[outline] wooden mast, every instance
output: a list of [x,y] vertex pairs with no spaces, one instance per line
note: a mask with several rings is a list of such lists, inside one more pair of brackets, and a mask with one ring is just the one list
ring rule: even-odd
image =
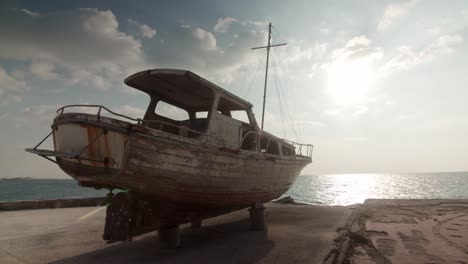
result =
[[270,48],[280,46],[287,45],[287,43],[284,43],[271,45],[271,29],[272,25],[270,21],[268,28],[269,29],[268,33],[268,37],[267,46],[254,47],[252,50],[266,48],[267,50],[266,68],[265,75],[264,89],[263,100],[262,115],[261,128],[263,131],[264,124],[264,120],[265,106],[266,98],[267,86],[268,74],[269,58]]

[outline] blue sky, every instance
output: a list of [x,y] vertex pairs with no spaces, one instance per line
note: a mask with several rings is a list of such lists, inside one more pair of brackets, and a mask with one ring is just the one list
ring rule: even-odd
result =
[[[76,103],[105,105],[117,111],[134,116],[142,115],[148,101],[147,96],[124,86],[123,79],[134,72],[150,68],[181,68],[193,71],[253,103],[256,116],[260,120],[265,52],[249,48],[265,44],[267,23],[271,21],[274,25],[273,42],[288,42],[288,46],[275,48],[272,52],[265,128],[276,135],[315,144],[314,163],[306,168],[304,173],[340,173],[446,171],[468,170],[468,118],[467,60],[468,56],[468,3],[464,1],[410,1],[138,1],[132,4],[126,1],[1,1],[0,6],[0,156],[1,177],[66,177],[55,165],[23,151],[48,133],[55,109],[63,105]],[[281,107],[278,92],[286,98]],[[282,119],[280,109],[287,113]]]

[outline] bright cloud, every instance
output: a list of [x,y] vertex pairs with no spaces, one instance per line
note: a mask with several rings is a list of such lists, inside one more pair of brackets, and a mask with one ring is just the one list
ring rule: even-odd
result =
[[[2,10],[0,17],[0,31],[4,37],[0,43],[0,59],[13,60],[30,63],[29,71],[35,76],[45,80],[49,80],[62,78],[67,79],[69,84],[82,84],[104,89],[110,88],[115,80],[121,81],[122,76],[145,64],[142,54],[141,43],[128,34],[119,31],[117,19],[111,11],[103,11],[95,9],[81,9],[67,12],[47,14],[32,14],[18,10]],[[54,30],[50,30],[47,25],[54,25]],[[14,23],[14,28],[10,25]]]
[[[327,86],[328,92],[337,104],[344,105],[366,104],[369,98],[369,89],[371,88],[374,77],[375,64],[382,58],[384,52],[379,48],[371,47],[371,41],[366,36],[362,35],[353,38],[347,42],[344,48],[338,49],[333,52],[333,60],[326,66],[327,74]],[[358,115],[366,112],[361,110]]]
[[382,31],[390,27],[395,21],[401,17],[405,16],[410,10],[412,8],[420,1],[418,0],[409,0],[402,3],[398,3],[390,4],[385,8],[384,13],[378,24],[378,31]]
[[29,89],[25,81],[19,80],[15,78],[9,74],[0,66],[0,105],[8,104],[8,103],[21,101],[21,97],[23,93]]
[[225,32],[229,29],[230,25],[234,22],[237,22],[238,20],[234,18],[230,17],[227,17],[223,18],[219,18],[213,29],[217,32]]
[[130,105],[123,105],[114,110],[117,112],[130,117],[137,118],[143,118],[144,114],[145,114],[145,110],[141,108]]
[[398,55],[392,58],[382,66],[379,70],[379,75],[383,76],[387,76],[396,71],[401,71],[408,70],[419,64],[432,60],[440,56],[450,53],[464,41],[463,37],[457,34],[453,35],[444,35],[439,37],[435,41],[424,48],[422,50],[418,51],[411,47],[407,46],[401,46],[398,50]]
[[[258,119],[261,109],[265,64],[265,50],[251,50],[252,47],[266,45],[269,20],[274,20],[273,43],[287,42],[288,45],[271,49],[266,114],[266,129],[275,134],[295,140],[294,123],[300,137],[319,146],[318,162],[312,166],[323,166],[326,171],[333,171],[336,164],[335,154],[350,146],[347,141],[359,141],[364,137],[370,142],[377,138],[384,146],[389,138],[401,136],[401,147],[417,139],[403,133],[402,122],[416,130],[426,116],[435,122],[452,119],[456,124],[468,110],[464,101],[466,91],[463,87],[467,52],[464,43],[467,37],[468,14],[464,0],[455,0],[449,4],[431,2],[420,6],[416,0],[399,0],[353,8],[348,5],[315,1],[295,2],[273,1],[267,14],[259,5],[248,5],[249,11],[244,13],[242,3],[223,4],[214,2],[206,6],[201,3],[172,3],[145,11],[156,4],[133,5],[132,10],[124,9],[110,1],[105,9],[74,9],[75,4],[45,7],[39,10],[55,10],[37,12],[32,2],[16,9],[4,8],[0,10],[0,119],[11,124],[2,127],[2,134],[14,134],[15,125],[22,125],[29,133],[11,136],[20,144],[36,136],[39,129],[47,129],[58,103],[63,104],[78,102],[101,103],[118,112],[135,117],[142,117],[148,98],[133,89],[123,89],[129,93],[124,95],[109,89],[122,86],[122,79],[131,73],[150,68],[177,68],[190,70],[222,86],[252,102]],[[354,151],[348,158],[349,163],[365,169],[368,164],[386,164]],[[447,124],[438,140],[445,145],[454,124]],[[345,138],[334,149],[326,144]],[[283,92],[287,98],[283,101],[277,98]],[[326,152],[332,153],[326,166]],[[466,123],[459,130],[466,134]],[[375,153],[368,147],[361,152]],[[411,71],[411,74],[397,74],[402,71]],[[467,149],[460,157],[462,164]],[[0,163],[8,164],[9,160],[5,158]],[[320,10],[320,16],[310,13]]]
[[149,26],[145,24],[141,24],[134,20],[130,19],[129,18],[128,22],[131,26],[136,28],[141,37],[150,39],[155,37],[157,33],[157,31]]
[[49,63],[44,61],[40,62],[37,62],[33,61],[30,66],[30,70],[32,74],[44,80],[50,80],[59,79],[59,75],[55,71],[55,66],[53,63]]
[[212,33],[201,28],[196,27],[192,32],[192,33],[194,37],[201,45],[199,46],[203,48],[203,49],[212,50],[216,49],[216,39]]
[[147,48],[146,53],[150,61],[154,61],[159,65],[166,67],[189,69],[217,83],[229,83],[250,72],[252,67],[256,66],[256,58],[248,52],[252,47],[264,41],[264,36],[263,32],[245,28],[237,32],[238,38],[234,38],[228,45],[219,46],[217,38],[212,32],[200,27],[185,24],[171,30],[172,34],[171,38],[162,43]]

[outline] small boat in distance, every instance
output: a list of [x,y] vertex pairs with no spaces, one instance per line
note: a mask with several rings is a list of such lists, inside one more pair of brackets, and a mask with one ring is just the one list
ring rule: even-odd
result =
[[[107,212],[104,239],[111,241],[127,240],[133,236],[158,229],[163,230],[188,222],[199,223],[204,219],[270,201],[286,192],[304,167],[311,162],[312,145],[300,144],[279,138],[259,128],[253,113],[251,104],[190,71],[175,69],[155,69],[137,72],[124,80],[127,85],[148,94],[150,101],[143,118],[130,117],[112,111],[101,105],[69,105],[58,108],[49,136],[53,136],[54,150],[44,150],[38,148],[45,138],[37,146],[26,151],[39,155],[57,163],[61,169],[76,180],[80,186],[111,190],[110,205]],[[96,109],[94,113],[87,111],[72,111],[83,107]],[[164,115],[161,107],[169,109],[168,113],[178,112],[179,115]],[[126,190],[113,196],[112,189]],[[235,117],[242,113],[246,118],[240,120]]]

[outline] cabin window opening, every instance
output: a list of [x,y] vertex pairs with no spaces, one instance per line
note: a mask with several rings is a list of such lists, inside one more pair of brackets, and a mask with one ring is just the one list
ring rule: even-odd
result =
[[189,119],[189,115],[187,111],[183,109],[167,103],[163,101],[159,101],[156,106],[155,113],[160,116],[171,119],[176,121],[180,121]]
[[282,146],[282,154],[285,156],[290,156],[294,155],[294,149],[290,147],[283,145]]
[[243,139],[241,147],[242,150],[256,151],[257,149],[257,134],[253,133],[247,133],[249,134],[243,133]]
[[201,112],[196,112],[195,114],[195,118],[208,118],[208,111],[199,111]]
[[189,114],[186,110],[165,102],[163,101],[158,101],[155,107],[154,116],[147,119],[149,126],[156,129],[161,130],[165,132],[182,136],[187,137],[191,137],[189,130],[189,122],[190,124]]
[[247,113],[245,110],[233,110],[235,111],[231,111],[231,116],[232,118],[248,124],[250,123]]
[[279,149],[279,145],[277,141],[269,137],[265,136],[264,135],[261,139],[261,152],[275,155],[279,155],[280,154]]
[[234,102],[221,97],[217,109],[218,113],[222,115],[230,118],[239,122],[240,122],[240,131],[241,135],[240,136],[242,140],[240,146],[242,150],[257,151],[257,134],[250,131],[254,131],[254,127],[250,124],[250,120],[247,111],[241,106]]
[[194,132],[190,132],[189,137],[195,137],[199,136],[207,130],[209,121],[208,120],[209,112],[207,111],[198,111],[200,112],[195,112],[194,118],[189,120],[188,123],[188,127],[192,130],[202,132],[200,133]]
[[267,149],[267,153],[271,154],[278,155],[280,154],[279,150],[279,146],[278,142],[277,142],[273,140],[271,140],[269,145]]
[[[243,110],[243,107],[234,101],[229,100],[223,97],[222,96],[219,100],[217,108],[218,113],[235,119],[238,120],[237,118],[234,118],[233,113],[236,112]],[[249,123],[248,120],[247,123]]]

